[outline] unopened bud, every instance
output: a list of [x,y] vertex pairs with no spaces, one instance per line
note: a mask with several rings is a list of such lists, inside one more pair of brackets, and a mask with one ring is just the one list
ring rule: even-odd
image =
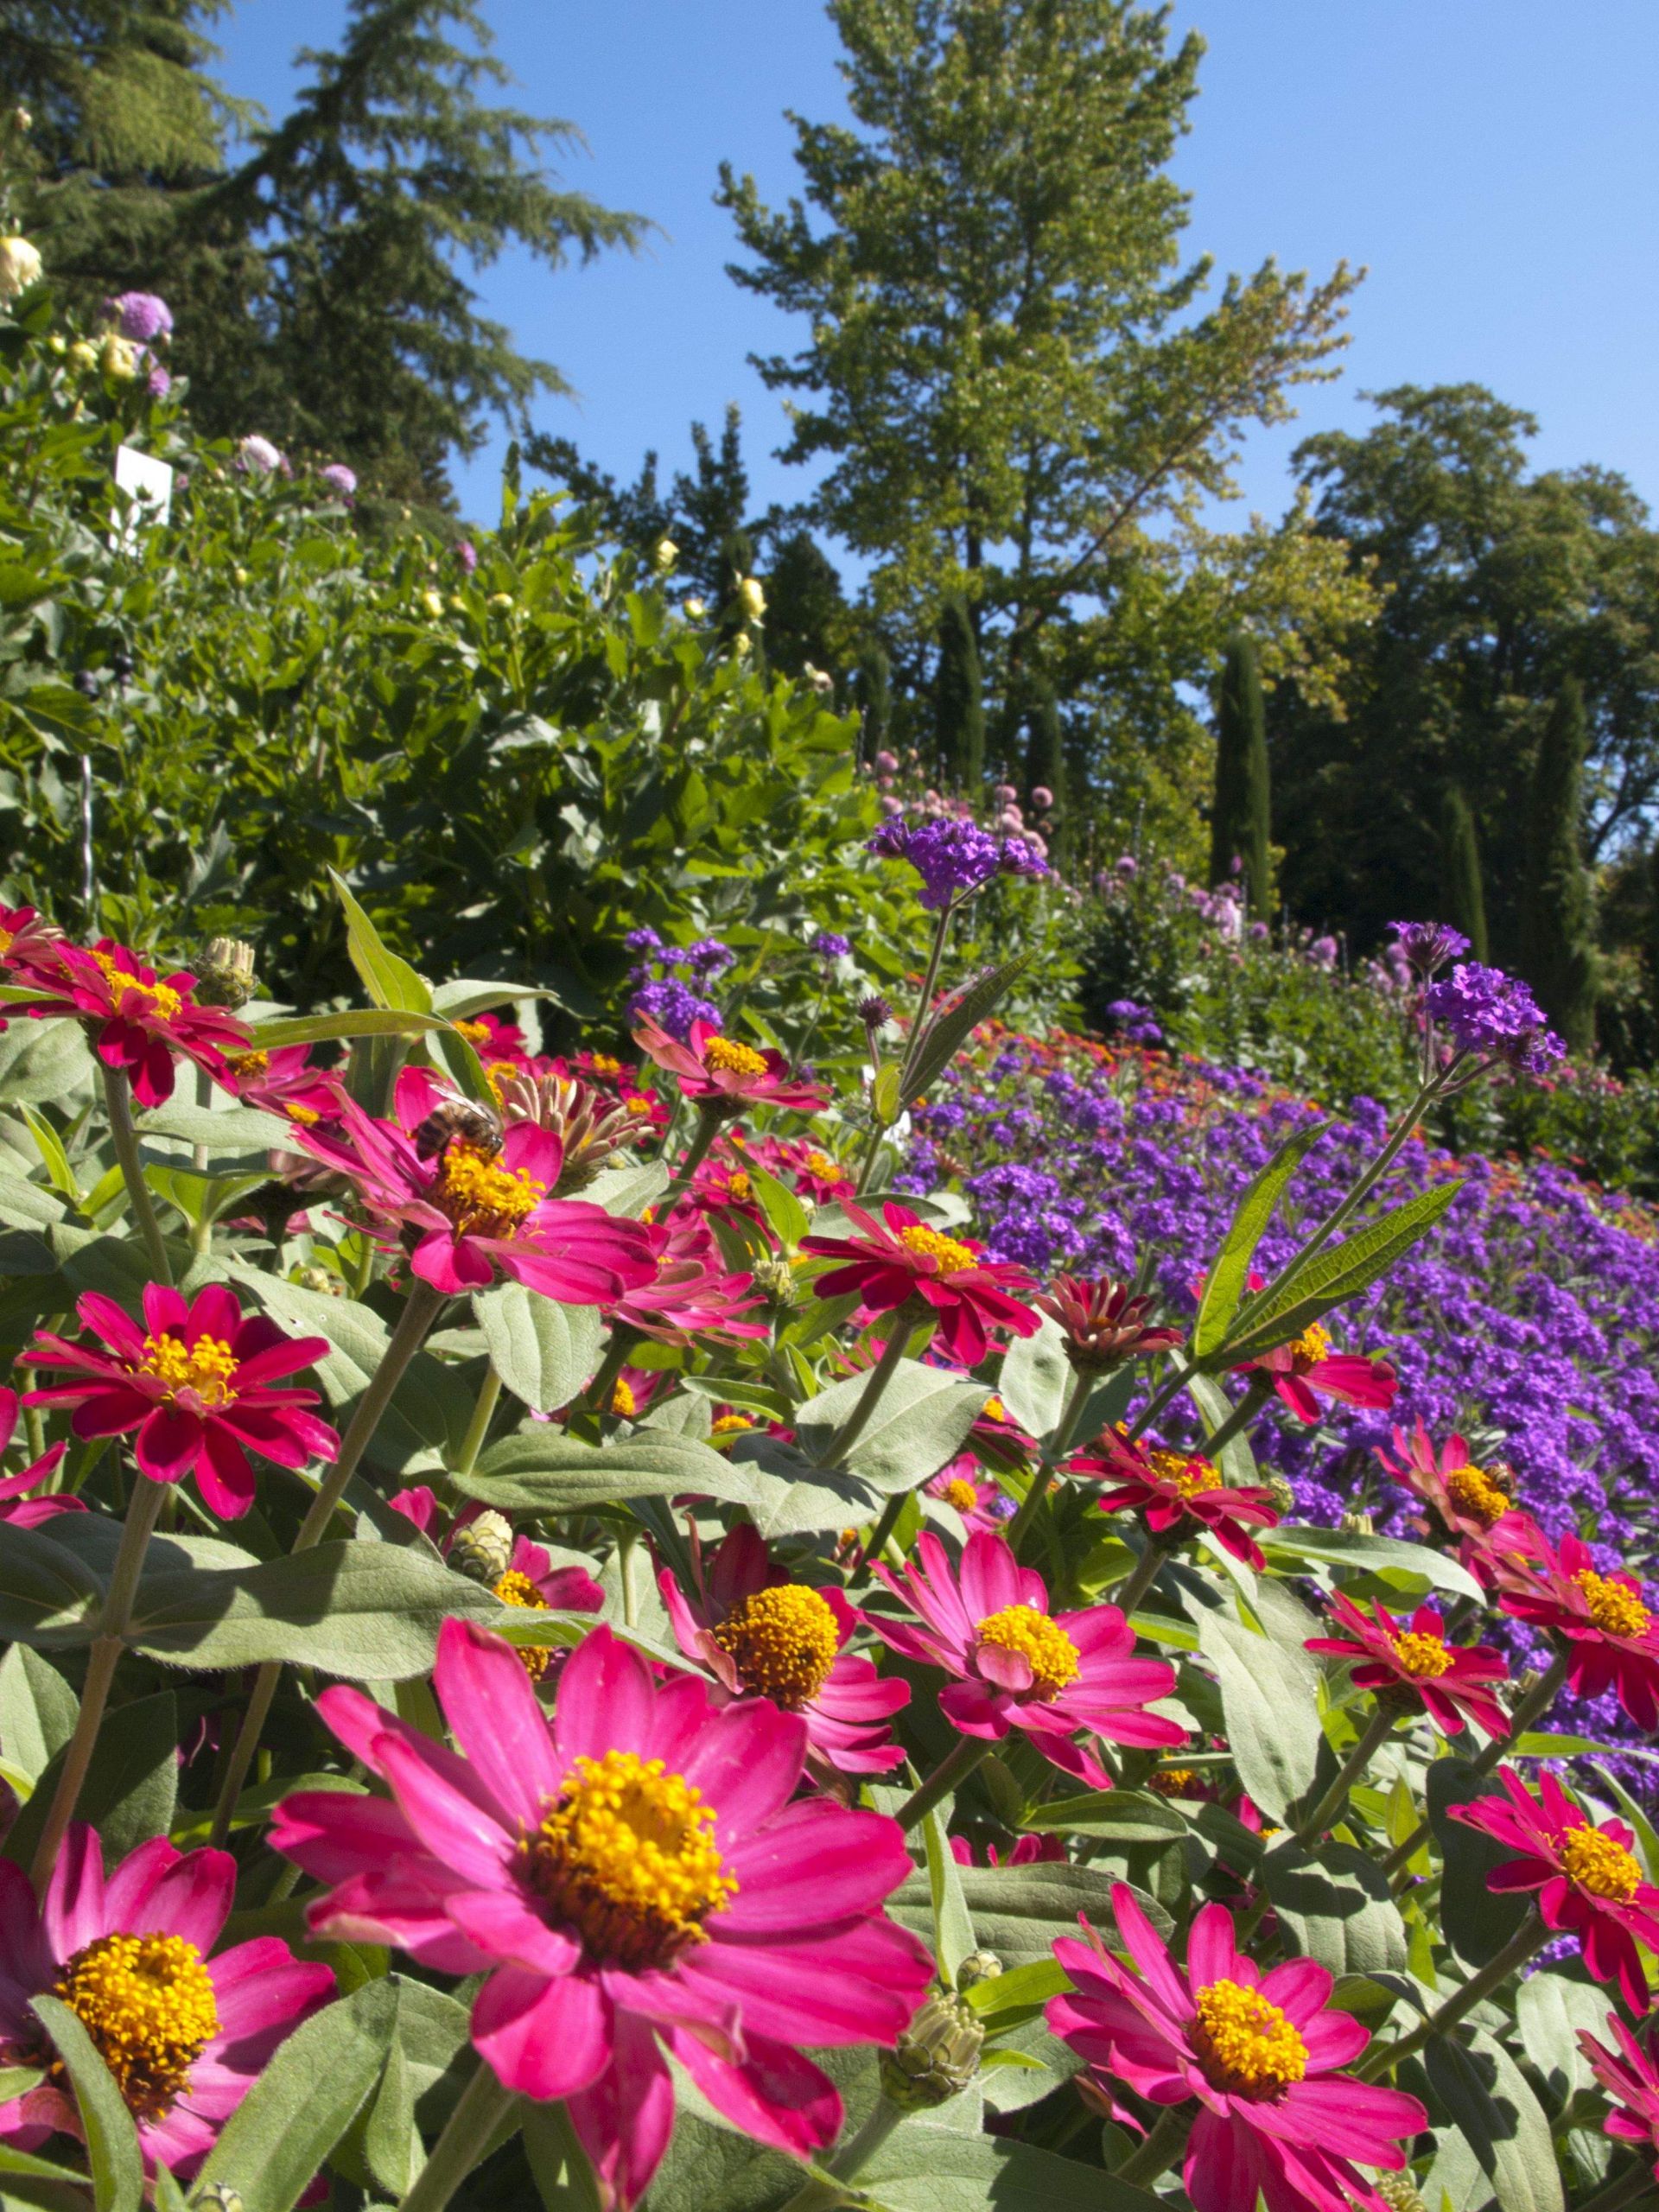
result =
[[337,1297],[344,1296],[344,1285],[340,1278],[325,1268],[309,1266],[301,1269],[296,1279],[299,1286],[321,1294]]
[[755,1262],[752,1270],[752,1278],[755,1287],[775,1310],[786,1310],[799,1302],[799,1285],[787,1260],[770,1258]]
[[995,1952],[982,1949],[970,1954],[961,1961],[957,1972],[957,1986],[963,1993],[977,1984],[1000,1976],[1004,1970],[1002,1961]]
[[449,1564],[471,1580],[492,1586],[509,1570],[513,1546],[512,1529],[504,1515],[488,1509],[457,1530],[450,1541],[448,1554]]
[[930,1999],[919,2010],[891,2052],[881,2051],[879,2060],[881,2088],[891,2102],[906,2110],[921,2110],[942,2105],[968,2088],[976,2074],[984,2036],[972,2009],[959,1999],[941,1994]]
[[1426,2212],[1425,2202],[1414,2185],[1413,2178],[1408,2170],[1402,2173],[1376,2172],[1372,2182],[1376,2194],[1395,2212]]
[[1370,1513],[1356,1510],[1344,1510],[1338,1525],[1343,1533],[1366,1535],[1375,1534],[1374,1518]]
[[239,1009],[257,995],[254,948],[245,942],[226,938],[216,938],[209,941],[197,972],[196,996],[200,1003],[233,1009]]
[[245,2212],[245,2200],[238,2190],[226,2183],[205,2184],[188,2198],[189,2212]]
[[1262,1484],[1269,1492],[1275,1509],[1281,1516],[1292,1512],[1295,1506],[1294,1492],[1287,1478],[1275,1470],[1268,1470],[1262,1475]]

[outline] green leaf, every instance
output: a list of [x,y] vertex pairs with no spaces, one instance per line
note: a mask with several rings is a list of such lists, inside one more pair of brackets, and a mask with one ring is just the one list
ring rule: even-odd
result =
[[289,2212],[331,2152],[346,2133],[381,2074],[397,2024],[399,1993],[390,1980],[379,1978],[315,2014],[283,2043],[220,2133],[193,2189],[193,2197],[216,2183],[238,2192],[247,2212]]
[[1316,1121],[1293,1133],[1255,1178],[1242,1196],[1218,1254],[1207,1276],[1192,1338],[1192,1356],[1200,1359],[1221,1347],[1245,1291],[1252,1260],[1285,1189],[1306,1153],[1332,1124],[1326,1119]]
[[78,1714],[78,1702],[73,1691],[60,1672],[29,1646],[15,1643],[0,1661],[0,1742],[13,1769],[36,1783],[54,1757],[68,1743]]
[[[98,1828],[110,1864],[172,1827],[177,1795],[179,1728],[175,1699],[170,1690],[107,1710],[78,1800],[77,1817]],[[28,1866],[43,1827],[66,1755],[60,1751],[50,1764],[5,1838],[3,1854],[16,1863]]]
[[140,2212],[143,2184],[143,2157],[136,2126],[112,2075],[78,2016],[58,1999],[42,1993],[30,2003],[59,2053],[70,2080],[85,2134],[92,2187],[94,2212]]
[[597,1308],[564,1306],[510,1280],[473,1297],[473,1311],[484,1335],[494,1369],[507,1389],[536,1411],[550,1414],[575,1398],[599,1364],[603,1329]]
[[79,1188],[60,1138],[52,1124],[29,1104],[19,1101],[18,1109],[35,1141],[54,1188],[72,1205],[79,1205]]
[[[883,1495],[917,1487],[960,1452],[990,1393],[989,1385],[963,1382],[953,1371],[903,1358],[893,1370],[874,1413],[842,1463]],[[797,1431],[802,1452],[810,1460],[817,1460],[828,1449],[836,1431],[858,1405],[868,1385],[868,1375],[861,1371],[835,1385],[804,1404],[797,1418]]]
[[[73,2183],[79,2192],[85,2190],[86,2176],[4,2144],[0,2144],[0,2174]],[[38,2085],[45,2076],[36,2069],[9,2069],[0,2072],[0,2101],[7,2101]]]
[[1492,1891],[1487,1878],[1499,1866],[1514,1858],[1513,1848],[1447,1815],[1452,1808],[1497,1794],[1497,1787],[1491,1779],[1474,1774],[1465,1762],[1443,1758],[1429,1766],[1426,1779],[1427,1809],[1444,1860],[1440,1922],[1446,1939],[1461,1959],[1474,1968],[1487,1964],[1514,1936],[1532,1903],[1527,1893]]
[[295,1132],[294,1124],[279,1116],[242,1105],[216,1109],[175,1100],[143,1116],[137,1124],[140,1137],[168,1137],[222,1154],[257,1154],[292,1146]]
[[457,1616],[493,1622],[499,1610],[491,1593],[411,1546],[335,1541],[241,1570],[159,1576],[142,1586],[127,1641],[148,1656],[201,1670],[235,1669],[270,1661],[303,1665],[349,1680],[402,1680],[430,1671],[442,1621]]
[[885,2212],[1154,2212],[1160,2200],[1101,2170],[1009,2139],[967,2134],[914,2117],[894,2131],[860,2170],[856,2186]]
[[668,1187],[671,1178],[667,1166],[658,1159],[638,1166],[605,1169],[582,1194],[584,1201],[598,1205],[615,1217],[638,1218]]
[[327,871],[346,917],[348,953],[373,1003],[384,1008],[429,1014],[433,1009],[430,988],[409,963],[386,948],[372,922],[337,871],[331,868]]
[[1406,1971],[1408,1949],[1404,1924],[1377,1860],[1351,1847],[1326,1841],[1316,1860],[1308,1852],[1282,1842],[1261,1857],[1255,1878],[1273,1904],[1295,1950],[1315,1960],[1337,1976]]
[[536,2104],[526,2101],[524,2107],[523,2139],[527,2162],[545,2212],[603,2212],[590,2165],[578,2143],[563,2103]]
[[103,1603],[103,1586],[73,1554],[41,1531],[0,1520],[0,1638],[28,1643],[40,1649],[66,1649],[90,1642]]
[[276,1018],[251,1027],[251,1048],[269,1051],[299,1044],[364,1037],[411,1037],[429,1032],[445,1030],[449,1025],[440,1016],[409,1008],[375,1007],[311,1015]]
[[1211,1611],[1205,1615],[1199,1627],[1199,1652],[1215,1669],[1221,1693],[1227,1738],[1244,1789],[1268,1819],[1284,1824],[1288,1807],[1305,1796],[1313,1783],[1324,1737],[1319,1717],[1319,1673],[1313,1659]]
[[903,1104],[907,1107],[922,1099],[976,1028],[992,1014],[997,1005],[1033,963],[1034,955],[1023,952],[966,986],[932,1017],[917,1042]]
[[1563,2109],[1579,2090],[1592,2090],[1595,2078],[1579,2042],[1580,2031],[1589,2031],[1608,2048],[1618,2047],[1607,2023],[1615,2008],[1604,1990],[1547,1968],[1529,1973],[1520,1982],[1516,1993],[1516,2020],[1521,2046],[1530,2063],[1546,2082],[1559,2107]]
[[792,1250],[810,1230],[810,1215],[799,1198],[788,1187],[751,1160],[746,1163],[751,1184],[769,1226],[781,1244]]
[[494,1111],[497,1105],[496,1096],[475,1046],[457,1029],[450,1026],[437,1033],[435,1040],[452,1078],[463,1096]]
[[934,1921],[933,1947],[944,1981],[954,1986],[957,1967],[976,1948],[974,1928],[962,1891],[959,1869],[950,1847],[941,1808],[937,1806],[924,1817],[923,1837]]
[[1461,1597],[1485,1598],[1481,1586],[1454,1557],[1427,1545],[1363,1532],[1282,1524],[1262,1535],[1261,1547],[1270,1560],[1290,1564],[1309,1560],[1376,1573],[1397,1569],[1420,1577],[1431,1586]]
[[505,1512],[524,1511],[558,1515],[637,1497],[670,1497],[683,1492],[744,1503],[762,1492],[752,1471],[690,1438],[639,1433],[600,1448],[540,1427],[501,1439],[481,1454],[472,1474],[454,1478],[463,1493]]
[[966,1992],[966,2000],[991,2035],[999,2032],[999,2023],[1004,2017],[1027,2012],[1072,1986],[1065,1971],[1052,1957],[1046,1961],[1039,1960],[976,1982]]
[[876,1073],[871,1092],[873,1109],[877,1122],[884,1128],[890,1127],[898,1121],[903,1109],[899,1094],[900,1069],[898,1062],[890,1060],[884,1063]]
[[1186,1834],[1189,1823],[1172,1804],[1154,1796],[1128,1789],[1091,1792],[1044,1802],[1027,1813],[1022,1825],[1035,1832],[1073,1834],[1111,1840],[1121,1844],[1161,1843]]
[[[959,1869],[963,1895],[979,1945],[997,1954],[1007,1968],[1051,1958],[1055,1940],[1079,1936],[1079,1914],[1109,1941],[1116,1930],[1110,1904],[1114,1876],[1103,1870],[1058,1862],[1039,1862],[1017,1866]],[[888,1902],[893,1916],[928,1941],[932,1936],[932,1903],[925,1872],[909,1878]],[[1156,1902],[1138,1892],[1138,1900],[1160,1933],[1171,1932],[1171,1917]]]
[[1013,1421],[1028,1434],[1040,1441],[1058,1428],[1075,1378],[1065,1354],[1065,1333],[1051,1317],[1045,1315],[1036,1333],[1013,1341],[1003,1360],[995,1390]]
[[[1489,2202],[1503,2212],[1564,2212],[1565,2198],[1550,2125],[1530,2086],[1502,2044],[1481,2030],[1464,2028],[1458,2037],[1442,2037],[1427,2045],[1422,2059],[1433,2094],[1451,2118],[1492,2187]],[[1465,2200],[1467,2212],[1476,2212],[1481,2199]]]
[[[1218,1431],[1234,1409],[1224,1388],[1211,1377],[1194,1371],[1185,1377],[1185,1387],[1204,1421],[1205,1439]],[[1248,1435],[1241,1430],[1222,1446],[1217,1463],[1227,1483],[1233,1487],[1255,1487],[1260,1478]]]

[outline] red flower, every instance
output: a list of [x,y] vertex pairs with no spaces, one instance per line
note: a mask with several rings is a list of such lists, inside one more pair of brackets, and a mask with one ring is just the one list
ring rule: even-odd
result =
[[1294,1958],[1266,1972],[1236,1948],[1233,1918],[1221,1904],[1206,1904],[1192,1923],[1185,1969],[1179,1968],[1124,1883],[1112,1886],[1113,1912],[1131,1964],[1122,1964],[1090,1929],[1087,1942],[1065,1938],[1053,1946],[1075,1993],[1052,1999],[1046,2011],[1049,2028],[1085,2058],[1116,2115],[1141,2126],[1137,2114],[1118,2102],[1122,2083],[1159,2107],[1198,2101],[1199,2108],[1186,2145],[1183,2180],[1195,2212],[1245,2212],[1263,2195],[1274,2212],[1346,2212],[1350,2203],[1387,2212],[1385,2201],[1357,2167],[1400,2171],[1408,2164],[1402,2145],[1427,2125],[1427,2113],[1414,2097],[1339,2072],[1363,2051],[1370,2037],[1353,2015],[1330,2006],[1332,1976],[1310,1958]]
[[[0,1478],[0,1520],[22,1528],[33,1527],[61,1513],[86,1510],[79,1498],[56,1493],[37,1497],[31,1494],[54,1473],[68,1448],[62,1441],[16,1474]],[[10,1446],[16,1425],[22,1402],[10,1389],[0,1389],[0,1455]]]
[[248,1030],[224,1008],[197,1005],[193,995],[195,978],[186,970],[159,978],[129,950],[105,938],[90,950],[63,944],[50,947],[28,963],[26,980],[47,994],[21,1007],[33,1018],[57,1015],[79,1018],[86,1024],[96,1054],[108,1066],[127,1071],[135,1099],[144,1107],[159,1106],[172,1095],[175,1055],[180,1053],[216,1077],[225,1071],[226,1051],[248,1044]]
[[[1238,1372],[1266,1375],[1284,1407],[1298,1419],[1311,1425],[1319,1418],[1318,1398],[1323,1396],[1369,1409],[1386,1409],[1392,1405],[1398,1385],[1391,1363],[1360,1355],[1332,1353],[1325,1329],[1314,1321],[1294,1340],[1240,1366]],[[1248,1282],[1252,1293],[1265,1288],[1264,1280],[1252,1271]]]
[[1161,1447],[1147,1448],[1110,1430],[1101,1438],[1108,1453],[1105,1459],[1083,1458],[1068,1462],[1067,1473],[1116,1483],[1098,1499],[1103,1511],[1139,1510],[1150,1534],[1159,1537],[1178,1529],[1187,1535],[1201,1529],[1227,1552],[1262,1572],[1267,1564],[1246,1523],[1268,1529],[1278,1524],[1279,1516],[1267,1488],[1228,1486],[1212,1463],[1200,1456]]
[[659,1065],[677,1076],[683,1096],[732,1115],[746,1105],[768,1104],[808,1112],[817,1111],[829,1103],[824,1093],[791,1074],[788,1060],[776,1050],[760,1051],[725,1036],[701,1019],[692,1021],[687,1043],[677,1042],[655,1021],[646,1017],[633,1032],[636,1042]]
[[1127,1285],[1109,1280],[1091,1281],[1062,1274],[1053,1278],[1046,1292],[1033,1300],[1039,1310],[1053,1319],[1067,1335],[1067,1356],[1076,1369],[1104,1372],[1128,1362],[1179,1346],[1185,1334],[1179,1328],[1151,1325],[1149,1319],[1158,1301],[1150,1295],[1134,1295]]
[[806,1723],[809,1767],[825,1773],[882,1773],[903,1763],[905,1752],[893,1742],[886,1723],[909,1700],[909,1687],[895,1677],[881,1678],[870,1661],[845,1650],[859,1617],[838,1590],[792,1581],[785,1571],[771,1564],[765,1541],[752,1526],[740,1523],[724,1538],[704,1572],[701,1547],[694,1542],[693,1566],[696,1586],[690,1603],[670,1570],[659,1573],[659,1588],[678,1644],[688,1658],[714,1676],[728,1700],[761,1695]]
[[1567,1685],[1574,1694],[1591,1699],[1614,1689],[1625,1713],[1644,1733],[1659,1727],[1659,1622],[1648,1606],[1634,1578],[1620,1569],[1605,1575],[1595,1567],[1590,1550],[1576,1535],[1565,1535],[1558,1550],[1532,1529],[1534,1565],[1523,1565],[1513,1554],[1508,1560],[1499,1601],[1504,1611],[1566,1640],[1573,1659]]
[[[1586,2031],[1579,2031],[1580,2047],[1599,2080],[1615,2104],[1604,2123],[1604,2132],[1609,2136],[1659,2152],[1659,2070],[1651,2050],[1656,2031],[1650,2027],[1647,2049],[1615,2013],[1607,2018],[1624,2056],[1622,2060]],[[1659,2160],[1656,2157],[1654,2168],[1655,2177],[1659,2180]]]
[[454,1018],[454,1027],[472,1046],[485,1066],[496,1064],[521,1067],[528,1065],[527,1040],[522,1027],[492,1013],[484,1013],[472,1017]]
[[954,1572],[941,1541],[929,1531],[918,1539],[915,1563],[897,1576],[879,1562],[874,1571],[887,1586],[924,1624],[918,1628],[871,1614],[870,1624],[900,1655],[955,1676],[938,1698],[941,1711],[962,1733],[998,1741],[1015,1727],[1026,1732],[1050,1763],[1096,1788],[1110,1788],[1110,1777],[1075,1738],[1084,1732],[1136,1747],[1161,1748],[1186,1739],[1177,1722],[1145,1709],[1173,1691],[1176,1673],[1168,1662],[1135,1656],[1135,1636],[1118,1607],[1109,1605],[1052,1615],[1042,1577],[1020,1565],[1002,1536],[982,1530],[971,1535]]
[[774,1176],[791,1178],[796,1192],[813,1206],[828,1204],[855,1194],[855,1182],[845,1167],[830,1155],[805,1140],[782,1140],[766,1135],[750,1147],[760,1165]]
[[1540,1910],[1548,1926],[1578,1936],[1587,1969],[1597,1981],[1614,1980],[1632,2011],[1645,2012],[1649,1999],[1637,1943],[1659,1951],[1659,1891],[1644,1880],[1641,1865],[1633,1854],[1634,1832],[1617,1818],[1594,1825],[1550,1773],[1543,1773],[1535,1798],[1511,1767],[1501,1767],[1497,1774],[1508,1802],[1492,1797],[1448,1808],[1449,1816],[1519,1849],[1523,1855],[1497,1866],[1488,1877],[1488,1887],[1497,1892],[1537,1891]]
[[448,1296],[486,1286],[499,1273],[568,1305],[607,1305],[650,1281],[657,1269],[649,1234],[639,1224],[613,1217],[590,1202],[553,1199],[563,1159],[558,1137],[531,1122],[513,1122],[496,1152],[462,1134],[424,1148],[419,1134],[435,1108],[455,1098],[423,1070],[405,1067],[395,1085],[393,1121],[377,1121],[342,1094],[338,1131],[296,1128],[295,1146],[352,1178],[365,1205],[388,1229],[400,1230],[415,1274]]
[[338,1074],[312,1065],[310,1046],[302,1045],[266,1050],[251,1049],[230,1054],[219,1080],[239,1102],[288,1118],[306,1128],[335,1116],[341,1088]]
[[1340,1592],[1332,1598],[1332,1612],[1351,1634],[1348,1639],[1323,1637],[1306,1640],[1307,1649],[1363,1661],[1353,1672],[1355,1686],[1419,1704],[1443,1735],[1460,1733],[1465,1719],[1495,1739],[1510,1735],[1510,1720],[1488,1686],[1508,1678],[1503,1656],[1491,1647],[1448,1645],[1443,1639],[1443,1616],[1427,1605],[1419,1607],[1407,1626],[1375,1602],[1371,1618]]
[[144,1289],[143,1329],[113,1300],[97,1293],[84,1294],[76,1306],[80,1322],[110,1350],[105,1351],[41,1332],[23,1357],[32,1366],[67,1370],[78,1379],[29,1392],[25,1404],[63,1403],[74,1408],[70,1427],[82,1439],[137,1432],[133,1449],[140,1470],[149,1480],[172,1483],[194,1471],[205,1503],[224,1519],[238,1518],[251,1508],[256,1486],[249,1451],[290,1469],[337,1457],[337,1433],[307,1409],[319,1402],[315,1390],[271,1387],[326,1356],[331,1347],[321,1338],[293,1339],[262,1313],[244,1313],[233,1293],[210,1284],[189,1304],[172,1287],[152,1284]]
[[0,969],[9,969],[22,976],[33,976],[42,963],[49,964],[62,943],[62,932],[53,925],[41,920],[35,908],[26,906],[13,910],[0,903]]
[[1437,1513],[1449,1534],[1479,1541],[1513,1509],[1513,1471],[1502,1460],[1485,1471],[1471,1464],[1465,1439],[1453,1433],[1438,1450],[1420,1418],[1408,1438],[1398,1426],[1392,1432],[1396,1460],[1380,1446],[1375,1455],[1384,1468]]
[[1041,1325],[1039,1316],[1007,1294],[1033,1287],[1032,1278],[1019,1268],[985,1262],[975,1248],[925,1224],[904,1206],[889,1202],[883,1208],[885,1227],[850,1200],[842,1209],[860,1233],[849,1238],[809,1236],[802,1240],[801,1251],[846,1262],[817,1279],[813,1287],[821,1299],[857,1293],[869,1313],[888,1313],[915,1299],[937,1317],[939,1344],[950,1359],[970,1369],[986,1356],[992,1329],[1006,1328],[1020,1338],[1032,1336]]

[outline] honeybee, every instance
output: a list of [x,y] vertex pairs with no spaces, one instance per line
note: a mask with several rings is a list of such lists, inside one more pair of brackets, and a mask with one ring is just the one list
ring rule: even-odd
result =
[[457,1096],[442,1100],[415,1129],[412,1136],[417,1154],[423,1160],[442,1155],[451,1142],[461,1141],[491,1159],[501,1152],[505,1136],[499,1117],[480,1103]]

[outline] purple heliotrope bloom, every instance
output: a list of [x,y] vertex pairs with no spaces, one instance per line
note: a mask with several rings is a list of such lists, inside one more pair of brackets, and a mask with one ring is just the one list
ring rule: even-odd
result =
[[879,855],[905,860],[916,869],[924,884],[919,904],[935,912],[976,891],[1001,872],[1036,877],[1048,873],[1047,862],[1026,838],[996,838],[973,822],[945,816],[911,823],[900,815],[881,825],[869,841],[869,849]]
[[134,344],[148,345],[172,335],[175,320],[166,302],[157,296],[142,291],[130,291],[106,300],[105,311],[116,321],[120,335]]
[[721,1019],[719,1007],[699,995],[677,976],[645,982],[628,1001],[628,1020],[632,1027],[652,1020],[678,1043],[688,1041],[694,1023],[699,1021],[717,1028]]
[[1538,1074],[1565,1055],[1565,1046],[1548,1027],[1544,1015],[1526,983],[1496,969],[1476,963],[1458,963],[1447,976],[1429,986],[1425,998],[1429,1014],[1444,1024],[1460,1050],[1501,1060],[1525,1072]]
[[850,940],[842,934],[821,930],[810,940],[810,950],[826,963],[849,956],[852,949]]
[[1471,949],[1468,938],[1452,926],[1441,923],[1395,921],[1389,925],[1395,933],[1399,950],[1414,970],[1427,978],[1450,961],[1456,960]]

